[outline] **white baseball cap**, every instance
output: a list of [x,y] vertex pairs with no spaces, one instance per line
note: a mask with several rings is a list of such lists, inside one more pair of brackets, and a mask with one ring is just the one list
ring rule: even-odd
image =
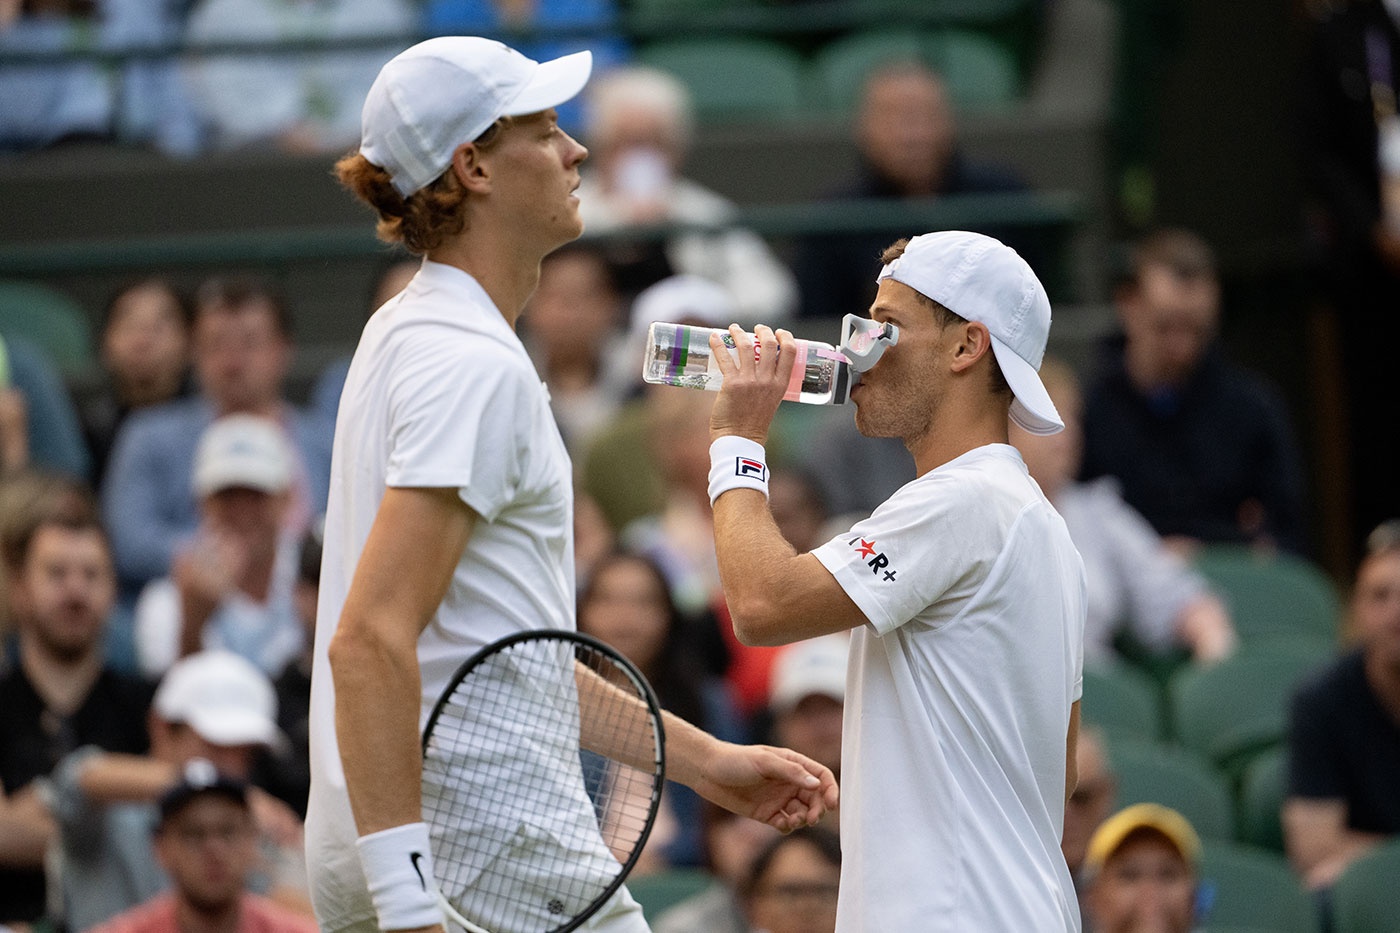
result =
[[724,328],[737,320],[737,309],[729,291],[714,281],[692,274],[679,274],[660,280],[639,293],[632,305],[631,331],[644,333],[652,322],[688,323],[697,321],[711,328]]
[[292,481],[292,456],[283,429],[272,420],[248,414],[234,414],[218,419],[206,429],[197,446],[192,479],[196,495],[202,497],[233,487],[244,487],[268,493],[279,493],[289,488]]
[[844,701],[849,651],[849,636],[845,633],[835,633],[795,643],[780,652],[774,664],[770,702],[773,710],[780,713],[791,711],[806,697],[815,695],[826,696],[839,701]]
[[220,746],[256,745],[279,746],[285,738],[276,724],[277,702],[272,684],[258,668],[239,655],[224,650],[208,650],[184,657],[171,666],[162,679],[153,699],[153,707],[158,715],[168,722],[186,724],[208,743]]
[[525,116],[555,107],[578,95],[590,76],[592,65],[591,51],[580,51],[541,64],[495,40],[465,36],[438,37],[414,45],[383,65],[363,104],[360,154],[389,173],[396,190],[405,198],[429,184],[446,170],[458,145],[475,140],[502,116]]
[[973,232],[947,231],[912,237],[901,256],[882,268],[877,281],[891,278],[920,292],[966,320],[984,324],[990,333],[994,355],[1015,397],[1009,411],[1014,423],[1034,435],[1057,434],[1064,425],[1038,374],[1045,350],[1051,321],[1049,297],[1032,269],[1014,250],[993,238]]

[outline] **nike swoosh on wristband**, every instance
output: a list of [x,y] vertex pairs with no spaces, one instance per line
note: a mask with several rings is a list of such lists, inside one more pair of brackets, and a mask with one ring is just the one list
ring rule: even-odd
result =
[[427,891],[426,880],[419,863],[424,857],[423,853],[414,850],[410,855],[411,862],[420,880],[423,892]]

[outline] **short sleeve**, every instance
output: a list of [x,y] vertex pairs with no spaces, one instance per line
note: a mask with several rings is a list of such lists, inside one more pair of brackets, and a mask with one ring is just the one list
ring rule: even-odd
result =
[[[437,342],[423,341],[409,352],[414,364],[401,367],[401,373],[390,389],[390,432],[386,484],[391,487],[456,487],[464,501],[487,522],[494,520],[519,491],[530,430],[539,413],[542,389],[537,375],[527,361],[509,354],[501,345],[488,339],[455,336]],[[463,358],[477,363],[466,370]]]
[[812,551],[880,634],[888,634],[975,577],[979,566],[991,566],[1000,548],[989,549],[984,538],[987,521],[962,516],[974,498],[941,494],[953,484],[929,477],[922,484],[906,486],[849,531]]

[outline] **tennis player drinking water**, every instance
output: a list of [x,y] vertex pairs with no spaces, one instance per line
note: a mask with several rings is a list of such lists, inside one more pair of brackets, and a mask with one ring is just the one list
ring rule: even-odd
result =
[[[494,41],[453,36],[420,43],[387,63],[370,92],[363,113],[361,147],[336,167],[343,183],[378,212],[380,236],[426,258],[407,290],[379,309],[365,328],[343,391],[336,432],[314,661],[311,717],[312,779],[306,843],[315,907],[323,930],[434,929],[443,921],[432,892],[432,861],[420,808],[419,731],[444,684],[464,658],[503,635],[534,628],[574,628],[571,468],[538,377],[513,329],[518,315],[537,282],[540,258],[582,232],[575,191],[586,150],[559,128],[553,108],[580,92],[592,65],[587,52],[539,64]],[[729,745],[668,717],[669,773],[719,804],[787,830],[816,820],[837,797],[830,771],[786,749]],[[645,931],[640,910],[623,888],[583,929]],[[500,793],[529,793],[502,785]]]
[[[1037,374],[1050,326],[1050,304],[1036,276],[1012,249],[974,233],[944,232],[904,240],[887,250],[870,318],[899,330],[851,394],[862,434],[901,438],[915,458],[917,476],[850,531],[806,554],[797,554],[784,542],[765,503],[767,470],[736,469],[736,461],[764,461],[763,442],[792,370],[795,348],[790,334],[758,327],[759,357],[741,348],[737,365],[715,347],[725,378],[712,414],[711,493],[720,573],[737,633],[748,644],[776,644],[853,628],[843,729],[842,864],[837,927],[839,931],[1078,931],[1077,903],[1059,844],[1077,736],[1084,618],[1084,571],[1063,523],[1029,476],[1017,451],[1008,445],[1008,416],[1033,433],[1055,432],[1063,426]],[[736,326],[734,339],[753,346]],[[850,349],[869,354],[868,340]]]

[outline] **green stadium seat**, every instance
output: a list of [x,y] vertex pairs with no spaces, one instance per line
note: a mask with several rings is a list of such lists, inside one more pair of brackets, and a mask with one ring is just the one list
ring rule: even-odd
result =
[[1279,854],[1245,845],[1208,839],[1203,842],[1200,877],[1209,907],[1204,918],[1207,930],[1238,927],[1272,931],[1276,933],[1317,933],[1319,926],[1316,911],[1312,902],[1297,882],[1286,860]]
[[1243,547],[1216,545],[1204,548],[1196,558],[1196,567],[1211,583],[1229,606],[1234,623],[1243,642],[1297,634],[1336,639],[1341,606],[1331,581],[1315,566],[1302,558],[1287,554],[1263,556]]
[[1280,744],[1249,761],[1242,774],[1238,809],[1241,841],[1280,853],[1284,853],[1284,842],[1281,821],[1281,809],[1286,794],[1287,776],[1287,750]]
[[1084,723],[1102,729],[1111,742],[1119,738],[1134,740],[1152,740],[1160,737],[1162,719],[1160,697],[1157,687],[1149,675],[1135,668],[1122,664],[1092,664],[1084,666],[1081,717]]
[[866,76],[875,69],[889,62],[913,60],[932,65],[925,34],[912,30],[859,32],[830,42],[817,53],[814,66],[826,107],[838,113],[848,113],[855,110]]
[[882,30],[856,33],[830,42],[818,52],[814,63],[817,79],[826,107],[838,113],[850,113],[856,107],[866,77],[877,68],[891,62],[913,60],[921,61],[943,74],[956,105],[961,111],[977,111],[1005,107],[1019,99],[1021,88],[1019,72],[1014,55],[1001,44],[986,36],[966,30],[947,29],[943,30]]
[[1183,745],[1201,753],[1232,774],[1238,774],[1249,758],[1284,739],[1288,705],[1295,686],[1324,660],[1309,652],[1292,653],[1264,648],[1252,650],[1247,644],[1231,657],[1208,667],[1191,666],[1178,672],[1169,685],[1174,733]]
[[638,62],[667,71],[676,76],[690,90],[698,119],[705,122],[751,122],[790,119],[805,112],[806,67],[797,53],[779,44],[757,39],[717,39],[661,41],[644,47],[638,54]]
[[1400,894],[1396,891],[1400,882],[1400,839],[1396,839],[1369,853],[1347,867],[1332,889],[1333,933],[1393,933],[1400,930]]
[[980,112],[1007,108],[1019,100],[1022,90],[1019,70],[1013,54],[1000,43],[986,36],[964,30],[944,30],[930,36],[932,61],[947,79],[958,108],[965,112]]
[[0,334],[23,337],[43,350],[64,376],[80,375],[96,366],[90,325],[82,309],[62,293],[36,283],[3,280],[0,284]]
[[648,922],[654,922],[661,913],[684,900],[705,890],[716,883],[715,878],[707,872],[699,869],[673,869],[629,879],[627,889],[641,906]]
[[1142,742],[1115,742],[1110,741],[1108,751],[1117,780],[1117,806],[1122,807],[1143,802],[1158,803],[1178,811],[1190,822],[1202,838],[1229,840],[1234,836],[1234,820],[1232,802],[1226,783],[1205,760],[1187,750]]

